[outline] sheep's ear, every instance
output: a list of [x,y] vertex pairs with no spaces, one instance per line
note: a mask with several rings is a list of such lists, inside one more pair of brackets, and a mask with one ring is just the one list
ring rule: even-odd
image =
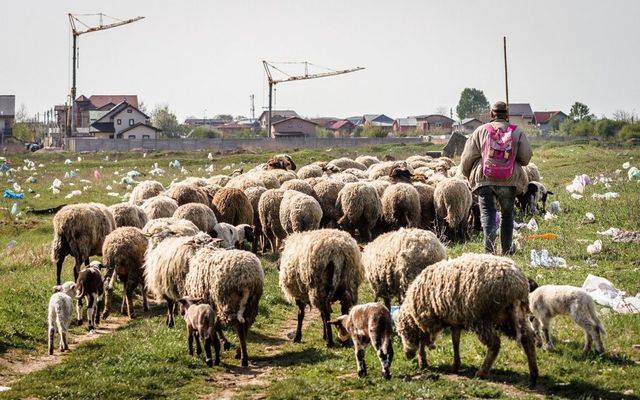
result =
[[291,165],[292,170],[296,170],[296,165],[293,160],[291,156],[287,154],[285,154],[285,156],[289,161]]
[[547,194],[550,195],[554,195],[554,193],[550,191],[547,191]]
[[178,299],[178,302],[184,306],[187,307],[189,305],[190,301],[190,299],[189,299],[185,297]]
[[53,293],[60,292],[62,288],[61,285],[57,285],[53,286]]
[[244,227],[245,235],[249,235],[254,233],[254,230],[252,226],[249,225]]

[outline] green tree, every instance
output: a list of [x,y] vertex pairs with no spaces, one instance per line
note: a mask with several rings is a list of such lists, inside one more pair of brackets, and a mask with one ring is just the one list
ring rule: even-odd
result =
[[622,122],[616,121],[605,118],[600,120],[595,123],[595,134],[604,138],[614,137],[622,127],[625,124]]
[[165,104],[166,105],[156,105],[154,109],[151,114],[151,121],[153,126],[161,130],[163,134],[167,137],[178,137],[182,131],[182,130],[175,114],[170,111],[169,106]]
[[36,137],[36,132],[32,128],[29,123],[25,122],[16,122],[12,129],[12,133],[13,137],[23,142],[27,143],[34,142]]
[[632,124],[630,123],[625,125],[620,129],[619,133],[619,137],[624,140],[626,140],[634,138],[640,138],[640,123],[634,123]]
[[187,134],[189,138],[214,138],[219,137],[219,134],[215,131],[207,127],[203,126],[199,126],[189,130]]
[[362,132],[362,135],[366,137],[371,137],[371,138],[375,137],[378,138],[387,137],[388,135],[388,130],[386,130],[382,127],[376,126],[365,126]]
[[588,106],[580,102],[575,102],[572,106],[570,110],[569,118],[573,120],[581,121],[585,120],[590,121],[593,117]]
[[461,93],[459,102],[456,108],[456,112],[459,119],[463,119],[469,117],[477,117],[489,111],[489,103],[484,94],[483,91],[473,88],[465,88]]

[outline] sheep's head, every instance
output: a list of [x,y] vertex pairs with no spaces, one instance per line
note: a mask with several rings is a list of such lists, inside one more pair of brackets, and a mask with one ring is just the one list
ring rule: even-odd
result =
[[335,326],[338,334],[338,339],[343,342],[347,341],[351,336],[349,332],[347,327],[349,323],[349,315],[343,315],[332,321],[328,321],[328,324]]
[[423,334],[411,316],[407,315],[401,308],[396,321],[396,326],[398,334],[401,338],[403,346],[403,350],[407,359],[412,359],[414,358],[419,347],[421,338]]
[[76,286],[74,282],[70,281],[69,281],[67,282],[66,282],[61,285],[57,285],[53,287],[53,293],[61,292],[62,293],[66,294],[71,297],[75,297],[76,293]]
[[277,155],[268,160],[266,164],[267,169],[276,169],[291,170],[295,170],[296,166],[291,156],[287,154],[283,154],[281,155]]
[[389,177],[395,180],[399,180],[410,181],[414,173],[409,169],[409,166],[404,162],[394,164],[389,173]]
[[340,168],[336,166],[331,164],[327,164],[322,167],[323,172],[328,175],[341,172],[341,170]]
[[187,296],[180,298],[178,301],[181,315],[184,316],[186,312],[189,308],[192,305],[201,304],[205,300],[198,298],[194,298]]
[[88,267],[93,268],[97,268],[95,269],[100,270],[104,268],[104,266],[102,263],[102,262],[95,260],[90,263]]

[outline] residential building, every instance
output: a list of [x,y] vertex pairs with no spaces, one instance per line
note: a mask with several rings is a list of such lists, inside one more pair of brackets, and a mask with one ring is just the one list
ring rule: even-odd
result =
[[148,123],[151,118],[125,100],[107,111],[95,110],[90,114],[90,120],[94,120],[90,125],[89,133],[95,138],[110,139],[156,139],[158,135],[159,130]]
[[395,120],[389,117],[384,114],[364,114],[360,123],[366,127],[372,126],[392,129]]
[[316,137],[316,129],[319,125],[312,121],[298,117],[291,117],[276,122],[272,124],[272,137],[276,138],[281,137]]
[[466,118],[461,121],[453,124],[453,132],[460,133],[464,135],[468,135],[472,133],[476,129],[484,123],[476,118]]
[[352,132],[355,128],[355,124],[354,124],[348,119],[343,119],[335,122],[331,125],[329,129],[333,130],[336,137],[341,137],[350,136]]
[[14,124],[15,120],[15,95],[0,95],[0,134],[2,138],[12,135],[12,128]]
[[406,118],[397,118],[394,122],[392,126],[393,132],[397,135],[402,133],[411,132],[415,132],[417,128],[417,119],[413,117]]
[[[137,109],[139,105],[137,95],[93,95],[89,97],[81,95],[74,102],[73,112],[75,131],[71,132],[71,136],[90,136],[91,114],[92,111],[108,111],[117,105],[125,101],[129,104]],[[65,105],[57,105],[54,107],[59,126],[66,127],[68,117],[69,107]]]
[[241,120],[233,121],[217,127],[215,129],[223,135],[231,135],[236,133],[248,131],[255,132],[259,130],[260,126],[259,122],[257,120],[247,119],[243,119]]
[[509,103],[509,122],[516,125],[524,127],[525,126],[534,124],[534,114],[531,107],[529,103]]
[[417,129],[422,132],[429,133],[429,131],[436,131],[450,133],[454,124],[455,120],[443,115],[433,114],[431,115],[421,115],[414,117],[417,121]]
[[543,112],[534,112],[534,122],[541,132],[546,134],[547,133],[558,130],[561,123],[569,117],[561,111],[545,111]]
[[203,126],[210,128],[212,128],[224,125],[226,123],[224,120],[215,118],[197,118],[191,117],[185,119],[184,124],[192,127]]
[[[295,111],[291,110],[272,110],[272,115],[271,120],[272,126],[276,122],[293,117],[300,117]],[[267,130],[268,111],[263,111],[261,115],[259,116],[258,121],[259,119],[261,129]]]
[[323,128],[330,129],[333,124],[338,121],[342,119],[334,117],[333,117],[319,117],[315,118],[309,118],[310,121],[315,122],[319,126]]

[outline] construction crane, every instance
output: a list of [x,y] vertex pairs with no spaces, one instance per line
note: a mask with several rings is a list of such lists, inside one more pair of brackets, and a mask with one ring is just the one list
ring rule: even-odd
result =
[[[308,69],[309,65],[319,67],[306,61],[302,62],[284,62],[278,64],[303,64],[305,70],[304,75],[296,76],[291,76],[274,65],[276,62],[268,62],[263,60],[263,65],[266,72],[269,89],[267,122],[268,136],[271,137],[272,118],[272,104],[273,92],[275,89],[275,85],[279,83],[303,80],[320,78],[343,74],[349,73],[365,69],[364,67],[358,67],[340,70],[334,70],[326,68],[328,72],[309,74]],[[270,68],[275,70],[285,75],[287,78],[278,79],[274,79]]]
[[[135,22],[144,18],[141,16],[126,20],[120,20],[102,13],[94,14],[78,14],[74,15],[70,13],[68,15],[71,29],[73,45],[72,64],[72,81],[70,107],[71,113],[68,113],[66,131],[67,129],[67,135],[69,135],[75,120],[73,114],[75,111],[72,106],[76,97],[76,80],[77,58],[77,41],[79,36],[84,34],[113,28]],[[98,16],[100,21],[98,26],[89,26],[77,17],[89,17],[91,16]],[[103,17],[109,18],[117,22],[104,25],[103,22]],[[76,28],[76,23],[83,26],[83,31]]]

